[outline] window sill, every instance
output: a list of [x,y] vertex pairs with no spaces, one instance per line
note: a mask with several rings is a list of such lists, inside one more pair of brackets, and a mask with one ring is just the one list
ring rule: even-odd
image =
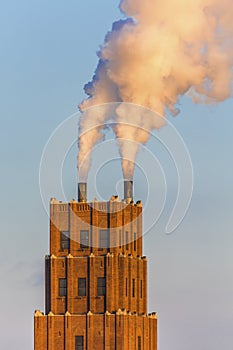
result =
[[82,300],[82,299],[86,299],[86,296],[76,296],[75,299]]

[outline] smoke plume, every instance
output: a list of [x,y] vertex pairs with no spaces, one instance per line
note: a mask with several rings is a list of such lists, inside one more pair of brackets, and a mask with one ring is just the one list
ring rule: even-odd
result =
[[[99,62],[92,81],[85,85],[85,92],[89,97],[80,104],[80,110],[84,111],[91,106],[112,102],[126,102],[144,106],[164,116],[168,112],[176,115],[179,111],[176,107],[179,98],[186,93],[196,102],[209,103],[222,101],[230,97],[232,93],[233,39],[233,0],[197,0],[193,1],[181,0],[122,0],[119,7],[126,18],[113,23],[112,29],[106,36],[105,41],[98,54]],[[103,138],[104,123],[108,123],[109,118],[115,118],[116,124],[114,131],[118,140],[122,163],[124,177],[132,179],[134,168],[133,162],[128,161],[124,158],[134,160],[140,144],[148,142],[149,134],[142,129],[146,126],[150,130],[161,127],[162,123],[152,117],[150,113],[138,116],[127,111],[122,103],[115,112],[114,116],[108,114],[108,107],[94,113],[84,113],[80,121],[80,134],[88,130],[95,125],[100,125],[79,138],[79,168],[83,162],[87,152],[90,152],[95,143]],[[82,173],[83,178],[87,177],[90,161],[90,155],[86,158]],[[138,128],[123,126],[122,123],[128,123],[132,122],[137,124]]]

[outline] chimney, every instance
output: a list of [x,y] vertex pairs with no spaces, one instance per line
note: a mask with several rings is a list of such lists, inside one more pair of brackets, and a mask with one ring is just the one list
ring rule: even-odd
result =
[[133,200],[133,181],[131,180],[125,180],[124,183],[124,199],[129,199]]
[[87,200],[87,183],[83,182],[79,182],[78,185],[78,202],[86,202]]

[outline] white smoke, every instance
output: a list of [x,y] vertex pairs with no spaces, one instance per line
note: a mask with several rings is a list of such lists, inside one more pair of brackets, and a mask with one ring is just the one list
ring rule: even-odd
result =
[[[233,37],[233,0],[197,0],[193,1],[181,0],[121,0],[120,9],[127,18],[114,23],[112,29],[106,36],[105,41],[98,54],[99,63],[92,81],[85,86],[85,92],[89,97],[80,104],[81,112],[94,105],[112,102],[126,102],[144,106],[164,116],[168,111],[174,115],[179,112],[176,105],[180,97],[186,93],[196,102],[202,102],[209,103],[223,101],[232,95]],[[134,165],[123,158],[135,159],[138,146],[131,141],[131,148],[126,140],[144,143],[148,141],[149,134],[143,131],[144,125],[150,130],[161,127],[162,123],[155,120],[149,114],[140,116],[128,114],[124,109],[124,104],[116,110],[116,122],[128,122],[133,121],[138,124],[138,128],[123,127],[120,123],[114,129],[117,137],[122,158],[123,172],[126,178],[133,177]],[[83,135],[79,141],[79,167],[87,152],[103,137],[103,126]],[[89,115],[83,114],[80,123],[80,134],[94,125],[106,123],[114,116],[108,114],[106,106],[106,114],[101,108],[101,112]],[[83,171],[83,178],[87,177],[90,161],[90,156]]]

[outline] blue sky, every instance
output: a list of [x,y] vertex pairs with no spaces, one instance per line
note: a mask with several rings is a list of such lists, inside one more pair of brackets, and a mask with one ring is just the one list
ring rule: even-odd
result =
[[[40,159],[44,146],[53,130],[67,117],[77,111],[77,105],[83,98],[83,85],[91,78],[97,62],[96,52],[112,22],[120,17],[117,1],[108,0],[79,2],[75,1],[29,1],[5,1],[1,8],[0,32],[1,120],[1,219],[0,224],[2,239],[0,247],[1,306],[0,327],[0,348],[13,350],[17,347],[26,350],[32,349],[33,335],[33,313],[36,308],[44,309],[44,256],[48,251],[48,218],[41,202],[38,179]],[[175,199],[177,183],[174,169],[165,151],[151,142],[147,145],[158,157],[164,169],[168,184],[168,194],[165,209],[158,223],[145,237],[144,251],[149,259],[149,310],[159,312],[159,350],[232,349],[233,303],[232,299],[233,291],[232,217],[233,175],[232,152],[233,148],[232,127],[233,100],[229,100],[216,106],[195,105],[185,96],[180,102],[181,113],[175,118],[170,119],[185,141],[189,149],[194,169],[194,188],[193,199],[187,215],[177,230],[170,236],[165,235],[164,228]],[[75,173],[76,151],[74,147],[68,158],[64,171],[64,185],[69,199],[75,196]],[[136,197],[144,195],[137,185],[141,176],[138,172],[135,178]],[[102,192],[107,198],[111,196],[111,186],[107,186]],[[159,201],[160,190],[155,181],[154,195]],[[119,177],[121,173],[120,165],[116,165]],[[108,169],[107,175],[111,176],[111,169]]]

